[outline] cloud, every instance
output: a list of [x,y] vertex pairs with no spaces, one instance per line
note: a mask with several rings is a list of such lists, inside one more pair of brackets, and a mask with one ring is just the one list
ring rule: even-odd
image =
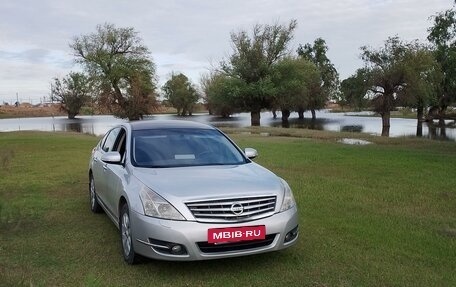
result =
[[298,27],[290,47],[293,52],[301,44],[312,42],[318,37],[323,37],[329,46],[328,54],[343,78],[347,77],[362,65],[359,55],[359,47],[365,45],[379,47],[387,37],[397,35],[406,40],[418,39],[425,41],[428,27],[432,24],[428,17],[451,7],[453,1],[445,0],[337,0],[284,0],[280,1],[264,0],[196,0],[192,1],[176,0],[163,1],[153,0],[118,1],[106,0],[40,0],[3,0],[0,9],[0,99],[11,91],[34,97],[48,93],[48,83],[54,76],[63,75],[76,68],[73,63],[69,44],[75,36],[94,32],[96,25],[106,22],[114,23],[119,27],[134,27],[150,50],[157,67],[160,83],[164,82],[171,71],[183,72],[197,84],[201,73],[206,72],[211,63],[217,63],[230,53],[230,32],[242,29],[250,30],[255,23],[286,23],[292,19],[298,19]]

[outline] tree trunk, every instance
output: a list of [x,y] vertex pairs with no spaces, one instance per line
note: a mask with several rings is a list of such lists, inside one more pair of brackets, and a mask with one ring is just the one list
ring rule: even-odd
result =
[[275,109],[272,110],[273,115],[273,119],[276,119],[277,118],[277,114]]
[[418,120],[417,124],[417,128],[416,135],[418,137],[422,137],[423,133],[423,129],[422,124],[423,126],[423,121]]
[[439,121],[439,127],[445,127],[445,120],[442,118],[440,118]]
[[290,114],[290,110],[286,109],[282,109],[281,111],[282,115],[282,122],[288,122],[288,121]]
[[446,134],[446,129],[445,125],[442,125],[440,128],[440,139],[443,140],[448,140],[447,133]]
[[315,109],[311,109],[312,119],[312,120],[316,120],[316,113]]
[[303,120],[304,118],[304,114],[305,110],[303,108],[299,108],[298,111],[298,115],[300,120]]
[[286,109],[282,109],[281,112],[282,116],[281,120],[282,118],[282,127],[284,128],[288,128],[290,127],[288,119],[289,119],[290,114],[290,110]]
[[422,137],[423,133],[423,129],[422,126],[424,119],[424,109],[422,106],[418,106],[420,107],[417,107],[417,127],[416,136],[418,137]]
[[417,108],[417,119],[418,123],[423,121],[424,119],[424,107],[421,106]]
[[75,119],[75,116],[78,114],[73,112],[72,112],[68,112],[68,119]]
[[390,111],[385,111],[385,112],[381,114],[382,118],[382,134],[380,135],[388,137],[389,136],[390,128]]
[[260,126],[260,111],[251,111],[251,126]]
[[434,139],[438,138],[437,137],[437,131],[436,126],[433,124],[432,120],[429,124],[428,122],[428,130],[429,138]]

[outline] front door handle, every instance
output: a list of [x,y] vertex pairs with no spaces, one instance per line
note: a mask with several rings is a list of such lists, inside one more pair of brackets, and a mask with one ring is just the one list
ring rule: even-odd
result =
[[107,164],[103,164],[103,169],[106,171],[108,167],[107,168]]

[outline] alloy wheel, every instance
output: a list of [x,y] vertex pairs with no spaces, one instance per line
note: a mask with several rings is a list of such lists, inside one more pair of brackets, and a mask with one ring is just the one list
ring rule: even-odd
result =
[[130,223],[129,216],[127,212],[125,212],[122,216],[121,232],[123,249],[125,256],[129,256],[131,249],[131,243],[132,245],[131,239],[132,241],[131,236]]

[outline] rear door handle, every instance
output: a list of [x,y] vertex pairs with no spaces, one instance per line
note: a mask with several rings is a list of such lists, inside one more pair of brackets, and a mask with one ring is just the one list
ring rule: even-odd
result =
[[107,164],[103,164],[103,169],[106,171],[108,167],[107,168]]

